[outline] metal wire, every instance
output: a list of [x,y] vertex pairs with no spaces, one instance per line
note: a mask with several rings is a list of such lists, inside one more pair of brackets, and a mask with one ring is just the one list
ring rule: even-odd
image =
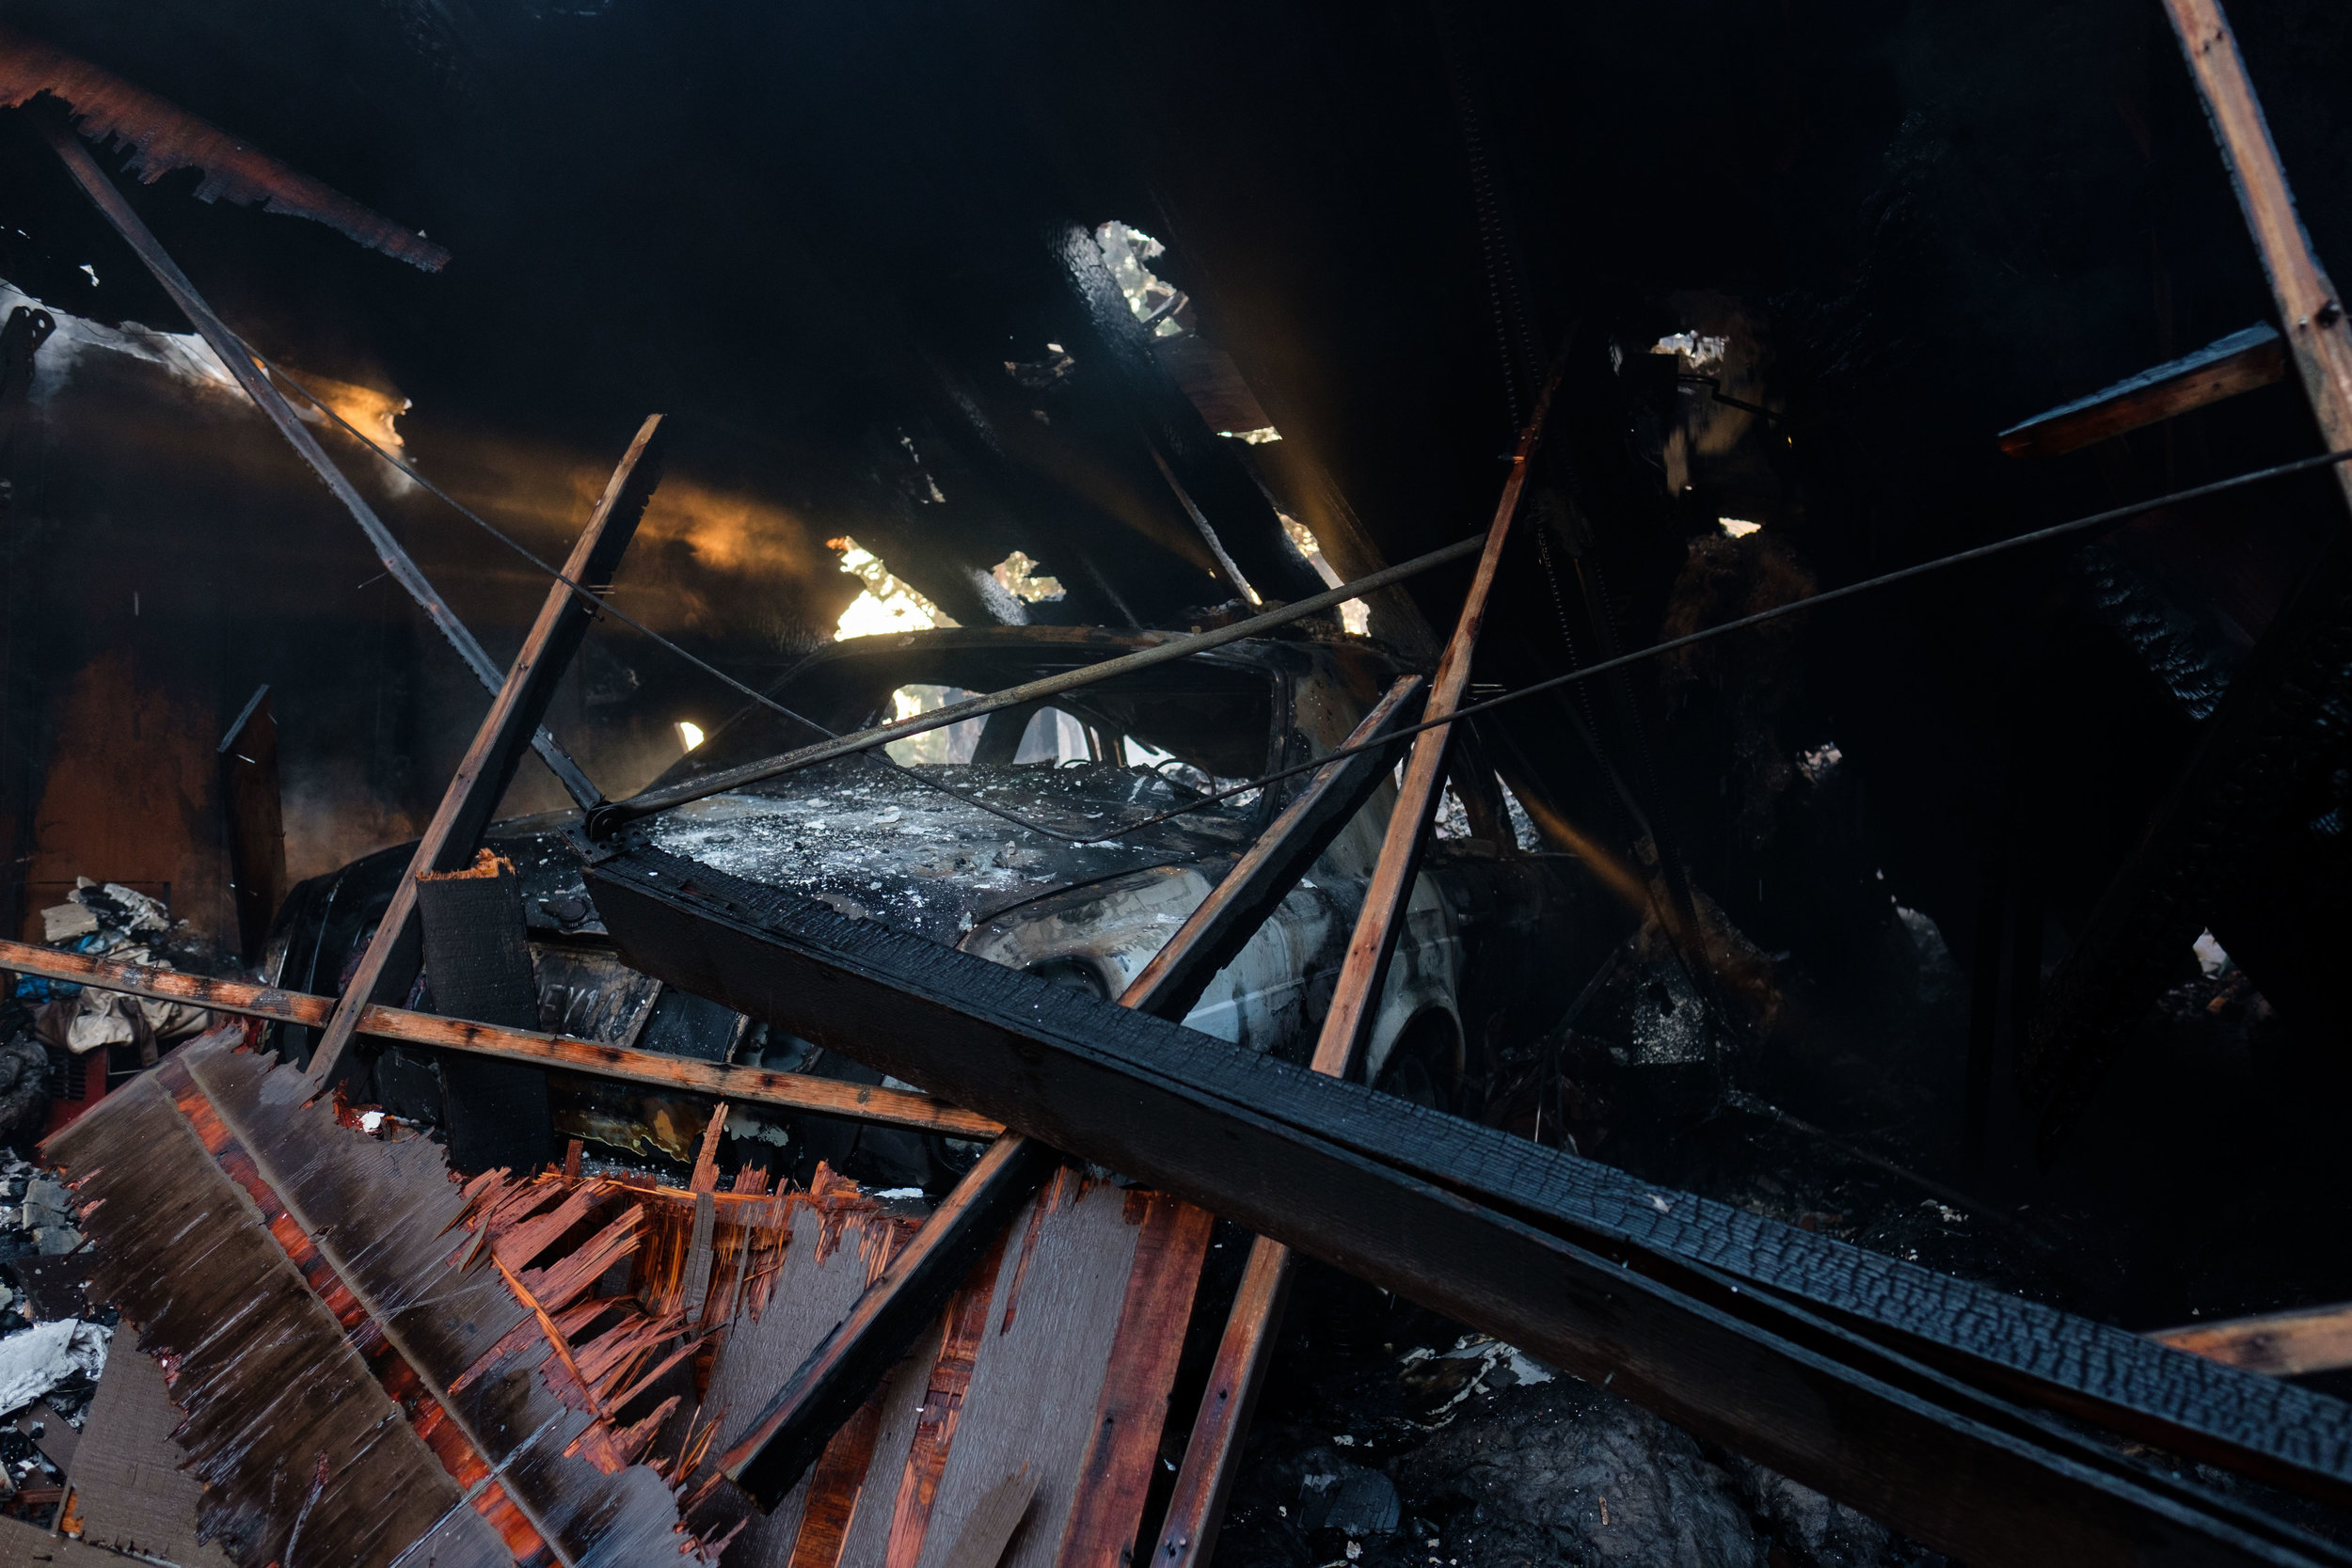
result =
[[[555,567],[439,487],[403,458],[374,442],[288,372],[239,340],[241,349],[367,449],[582,601],[631,627],[648,640],[736,691],[826,737],[838,733],[791,709],[731,675],[659,633]],[[922,774],[884,755],[866,752],[866,760],[1018,826],[1072,844],[1088,844],[1100,840],[1060,831],[960,790],[941,780]]]
[[2196,500],[2274,479],[2352,461],[2352,447],[2279,465],[2091,515],[1897,570],[1601,661],[1461,707],[1446,718],[1402,728],[1376,743],[1338,749],[1306,763],[1279,769],[1123,828],[1111,838],[1360,752],[1381,750],[1426,730],[1439,728],[1554,689],[1623,669],[1653,657],[1843,599],[2041,543],[2092,530],[2168,506]]
[[[1203,794],[1200,799],[1092,836],[1073,834],[1038,823],[869,752],[868,758],[921,784],[1048,837],[1073,844],[1106,843],[1356,754],[1386,751],[1417,734],[1464,721],[1543,692],[1630,667],[1645,660],[1832,603],[2025,547],[2091,530],[2164,508],[2352,460],[2352,447],[2271,467],[2104,511],[1889,572],[1589,665],[1459,708],[1447,717],[1399,729],[1376,742],[1334,750],[1312,759]],[[830,737],[836,733],[757,691],[651,629],[563,574],[358,431],[282,369],[248,348],[247,352],[363,445],[569,591],[750,699]]]

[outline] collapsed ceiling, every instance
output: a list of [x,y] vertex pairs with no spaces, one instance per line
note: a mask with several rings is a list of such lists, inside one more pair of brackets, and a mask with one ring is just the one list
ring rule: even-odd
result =
[[[2074,517],[2137,508],[2097,530],[1893,585],[1500,706],[1456,735],[1499,794],[1457,788],[1470,842],[1517,812],[1530,847],[1576,860],[1574,937],[1542,927],[1560,977],[1458,1023],[1490,1104],[1683,1182],[1724,1105],[1769,1101],[2007,1212],[2054,1211],[2100,1255],[2075,1259],[2063,1305],[2137,1328],[2352,1296],[2343,1260],[2311,1241],[2344,1194],[2326,1140],[2352,1022],[2336,974],[2352,928],[2339,480],[2318,468],[2181,501],[2163,499],[2346,444],[2319,409],[2165,8],[2142,3],[1769,9],[1694,2],[1591,13],[1502,4],[1127,12],[1031,8],[419,4],[335,8],[19,1],[1,148],[0,304],[48,312],[0,350],[8,581],[0,590],[0,806],[18,928],[91,872],[232,931],[212,752],[257,684],[273,689],[294,881],[424,833],[483,705],[478,687],[39,134],[122,87],[83,129],[137,148],[120,193],[234,333],[326,406],[544,558],[561,554],[647,409],[662,413],[666,464],[599,624],[545,709],[548,726],[612,799],[719,761],[743,698],[680,651],[761,690],[842,635],[925,624],[1198,633],[1479,534],[1511,474],[1525,482],[1466,702]],[[2269,0],[2231,18],[2318,258],[2352,255],[2352,148],[2334,88],[2352,40],[2333,10]],[[312,419],[344,469],[501,670],[532,624],[546,578],[423,486]],[[1708,1092],[1579,1109],[1559,1089],[1577,1008],[1662,1025],[1687,993],[1710,1021]],[[2049,438],[2031,419],[2266,323],[2170,417]],[[1368,595],[1357,624],[1401,671],[1434,667],[1473,579],[1467,558]],[[1163,738],[1143,689],[1081,716],[1124,757]],[[486,820],[574,803],[527,760]],[[865,898],[865,861],[821,898]]]

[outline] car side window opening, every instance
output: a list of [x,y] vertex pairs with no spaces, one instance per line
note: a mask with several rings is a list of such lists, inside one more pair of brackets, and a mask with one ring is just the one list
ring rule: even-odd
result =
[[[1149,769],[1192,788],[1206,789],[1229,781],[1194,763],[1124,731],[1120,725],[1074,703],[1066,705],[1047,703],[1009,708],[888,744],[884,749],[892,760],[905,766],[1060,766],[1076,763],[1106,763],[1115,767]],[[930,684],[908,684],[892,690],[885,719],[903,719],[936,710],[976,695],[959,687]]]

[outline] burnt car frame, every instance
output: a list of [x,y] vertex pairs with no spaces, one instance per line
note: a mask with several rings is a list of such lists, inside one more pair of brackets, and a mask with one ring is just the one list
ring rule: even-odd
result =
[[[640,829],[660,848],[1109,999],[1120,994],[1306,781],[1301,775],[1153,822],[1209,791],[1322,756],[1339,745],[1402,668],[1378,642],[1311,627],[1236,643],[928,734],[674,808]],[[1363,1073],[1375,1085],[1427,1104],[1476,1114],[1489,1076],[1488,1033],[1496,1019],[1554,1016],[1620,933],[1608,911],[1595,909],[1574,858],[1534,847],[1502,784],[1456,749],[1448,813],[1429,843],[1372,1030]],[[1167,641],[1171,634],[1052,626],[900,632],[842,641],[811,654],[663,773],[656,784],[679,784],[808,742]],[[630,971],[615,958],[565,836],[580,817],[567,811],[498,823],[486,841],[519,870],[544,1029],[693,1057],[881,1083],[874,1070]],[[1201,1032],[1302,1063],[1311,1052],[1396,793],[1386,780],[1185,1018]],[[265,958],[270,981],[311,991],[341,989],[389,902],[410,850],[383,849],[292,890]],[[758,1155],[805,1180],[819,1159],[872,1181],[938,1187],[969,1163],[976,1149],[909,1132],[739,1114],[727,1124],[739,1159]],[[551,1073],[554,1130],[639,1160],[689,1161],[709,1113],[707,1101]],[[425,1053],[392,1046],[373,1055],[362,1094],[390,1113],[431,1126],[446,1121],[439,1068]],[[288,1027],[282,1049],[305,1056],[310,1031]],[[431,1008],[429,973],[409,1000]]]

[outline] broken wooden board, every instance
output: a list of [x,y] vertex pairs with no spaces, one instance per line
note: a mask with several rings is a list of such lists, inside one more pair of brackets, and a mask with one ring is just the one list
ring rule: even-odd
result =
[[[509,1059],[587,1075],[763,1105],[975,1139],[993,1138],[1004,1131],[1001,1124],[923,1095],[824,1078],[727,1066],[630,1046],[651,1009],[649,997],[622,1043],[496,1027],[379,1006],[363,1011],[358,1032],[373,1037]],[[324,1024],[336,1006],[334,999],[0,940],[0,969],[146,997],[191,1002],[218,1012],[310,1026]]]
[[68,1514],[78,1520],[83,1543],[188,1568],[228,1568],[230,1560],[218,1545],[199,1538],[198,1520],[203,1496],[202,1482],[182,1466],[186,1457],[171,1437],[186,1414],[173,1404],[163,1372],[153,1358],[140,1354],[136,1333],[127,1325],[118,1330],[70,1468]]
[[2352,1368],[2352,1303],[2193,1324],[2151,1333],[2148,1338],[2176,1349],[2251,1371],[2276,1376],[2298,1376]]
[[[980,1536],[998,1527],[1007,1479],[1020,1475],[1030,1493],[1002,1556],[1002,1568],[1094,1568],[1120,1560],[1136,1538],[1175,1364],[1168,1319],[1188,1311],[1195,1275],[1152,1266],[1154,1259],[1184,1245],[1198,1212],[1160,1195],[1130,1190],[1064,1169],[1029,1203],[949,1303],[943,1318],[767,1519],[754,1523],[724,1559],[728,1568],[947,1568],[972,1523]],[[818,1340],[803,1324],[765,1325],[732,1335],[712,1373],[712,1390],[763,1391],[796,1366]],[[844,1270],[835,1252],[834,1271],[855,1277],[882,1260],[869,1254]],[[825,1273],[812,1248],[797,1250],[800,1270]],[[759,1406],[739,1406],[747,1427]]]
[[1052,1564],[1135,1536],[1151,1469],[1194,1273],[1152,1266],[1206,1221],[1172,1199],[1065,1174],[1018,1213],[930,1335],[772,1515],[747,1514],[710,1462],[755,1419],[777,1382],[844,1316],[915,1232],[921,1218],[821,1169],[809,1190],[767,1193],[765,1173],[746,1167],[732,1192],[561,1174],[489,1172],[460,1188],[437,1145],[417,1135],[372,1136],[329,1103],[306,1103],[303,1077],[220,1034],[193,1043],[121,1089],[45,1150],[73,1180],[98,1259],[91,1298],[118,1305],[169,1371],[189,1488],[203,1485],[199,1526],[245,1568],[300,1557],[388,1564],[413,1547],[444,1563],[631,1563],[681,1558],[739,1565],[929,1564],[953,1546],[1008,1473],[1035,1481],[1009,1560]]
[[597,1407],[596,1379],[573,1376],[573,1360],[644,1327],[628,1321],[588,1340],[589,1320],[572,1317],[618,1251],[609,1230],[534,1269],[528,1266],[563,1236],[549,1229],[536,1246],[478,1249],[457,1228],[470,1207],[436,1146],[419,1137],[386,1142],[340,1122],[332,1105],[307,1102],[300,1073],[209,1036],[115,1092],[44,1148],[72,1179],[100,1259],[90,1293],[118,1306],[170,1372],[173,1396],[189,1413],[178,1437],[206,1489],[201,1528],[247,1568],[287,1560],[294,1538],[316,1560],[387,1565],[421,1541],[438,1563],[628,1563],[706,1554],[682,1529],[668,1482],[629,1450],[640,1436]]
[[2047,1412],[2091,1417],[2124,1433],[2335,1497],[2352,1484],[2352,1413],[2337,1401],[2164,1351],[2130,1334],[1681,1194],[1659,1191],[1605,1167],[1299,1069],[642,846],[590,859],[596,903],[631,964],[985,1110],[1057,1148],[1116,1166],[1621,1391],[1669,1418],[1961,1556],[1995,1557],[2031,1545],[2082,1561],[2131,1561],[2156,1536],[2200,1560],[2332,1560],[2342,1553],[2258,1511],[2088,1442]]
[[129,170],[149,184],[175,169],[194,167],[202,173],[194,194],[206,202],[222,199],[325,223],[362,245],[436,273],[451,259],[448,249],[384,217],[315,179],[299,173],[210,123],[86,60],[10,28],[0,28],[0,106],[16,107],[46,93],[69,106],[75,128],[95,140],[117,140],[133,150]]
[[2287,372],[2286,348],[2275,327],[2263,323],[2223,338],[2202,348],[2002,430],[1998,438],[2003,452],[2013,457],[2054,457],[2283,380]]

